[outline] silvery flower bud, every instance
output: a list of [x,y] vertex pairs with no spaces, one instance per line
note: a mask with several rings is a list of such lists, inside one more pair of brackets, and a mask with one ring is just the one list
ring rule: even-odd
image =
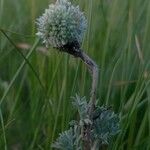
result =
[[82,42],[83,36],[85,31],[87,27],[87,21],[83,13],[79,10],[79,6],[73,6],[70,1],[69,3],[67,0],[57,0],[55,4],[50,4],[48,9],[46,9],[43,15],[37,19],[36,23],[37,25],[37,31],[38,29],[37,36],[39,36],[42,40],[45,45],[46,43],[46,47],[52,47],[60,49],[68,49],[76,46],[79,48]]

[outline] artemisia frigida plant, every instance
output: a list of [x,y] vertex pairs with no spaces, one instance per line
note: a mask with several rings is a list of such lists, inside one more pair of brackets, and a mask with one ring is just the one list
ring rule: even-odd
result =
[[96,95],[98,79],[99,69],[97,65],[81,48],[82,39],[87,27],[87,21],[85,17],[83,12],[80,11],[79,6],[73,6],[70,1],[64,0],[57,0],[55,4],[50,4],[48,9],[46,9],[42,16],[36,20],[37,27],[38,33],[37,31],[37,35],[43,42],[47,48],[52,47],[58,49],[59,51],[66,52],[72,55],[76,58],[80,58],[85,64],[88,68],[92,78],[91,96],[88,101],[85,97],[80,97],[76,94],[72,103],[78,111],[80,119],[78,120],[74,120],[70,122],[70,128],[62,133],[60,135],[52,145],[52,147],[56,149],[67,150],[97,150],[101,149],[104,145],[108,145],[111,139],[111,137],[119,132],[119,117],[113,112],[111,108],[96,105]]

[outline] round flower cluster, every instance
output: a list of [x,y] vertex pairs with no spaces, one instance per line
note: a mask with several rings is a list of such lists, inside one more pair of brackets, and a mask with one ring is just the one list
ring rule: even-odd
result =
[[45,12],[42,16],[38,18],[36,22],[38,30],[37,35],[38,36],[42,39],[44,44],[46,44],[46,48],[47,47],[51,46],[55,48],[60,48],[74,42],[78,42],[79,44],[80,45],[82,41],[84,33],[87,27],[87,21],[83,13],[79,10],[79,6],[74,6],[69,2],[66,0],[57,0],[55,4],[53,4],[49,5],[49,8],[45,10]]

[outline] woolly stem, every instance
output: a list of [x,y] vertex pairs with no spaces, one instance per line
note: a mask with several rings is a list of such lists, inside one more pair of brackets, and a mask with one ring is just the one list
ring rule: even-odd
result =
[[97,65],[87,54],[82,51],[81,50],[81,55],[79,55],[79,56],[84,63],[85,63],[88,68],[89,72],[90,71],[92,78],[92,83],[91,92],[91,96],[89,104],[89,112],[90,118],[92,117],[92,113],[95,107],[96,101],[96,95],[98,82],[99,70]]
[[[91,91],[91,95],[89,103],[89,111],[88,111],[90,119],[92,120],[93,115],[92,115],[95,108],[96,102],[96,94],[97,90],[98,80],[99,73],[97,64],[85,53],[82,51],[81,51],[79,56],[81,59],[86,65],[87,66],[90,73],[92,77],[92,84]],[[84,128],[83,143],[84,141],[83,146],[84,150],[91,150],[92,144],[93,144],[91,138],[91,124],[90,124],[85,127]]]
[[[92,84],[91,91],[91,95],[89,103],[88,113],[90,118],[89,118],[92,122],[93,118],[93,112],[95,108],[96,102],[96,96],[98,81],[99,72],[98,69],[99,71],[97,64],[85,53],[80,49],[80,44],[79,46],[78,42],[74,42],[76,43],[72,43],[65,45],[62,49],[62,51],[66,52],[72,55],[77,58],[79,58],[85,63],[88,68],[88,70],[89,70],[92,77]],[[87,125],[86,124],[83,128],[83,136],[82,134],[83,140],[83,144],[84,150],[91,150],[92,145],[93,143],[92,144],[91,133],[91,124]]]
[[97,64],[85,53],[80,48],[80,46],[77,42],[75,43],[68,44],[61,48],[63,49],[60,51],[66,52],[72,55],[77,58],[79,58],[85,63],[88,68],[89,72],[90,71],[92,78],[91,96],[90,98],[89,105],[89,114],[91,119],[92,116],[91,115],[94,109],[96,102],[96,96],[98,81],[99,72],[98,69],[99,71]]

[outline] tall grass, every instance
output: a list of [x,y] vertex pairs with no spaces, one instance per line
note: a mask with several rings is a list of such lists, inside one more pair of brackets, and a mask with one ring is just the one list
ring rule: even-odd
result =
[[[149,72],[150,44],[150,0],[97,0],[89,1],[85,0],[75,1],[72,2],[80,5],[84,11],[89,21],[87,26],[89,27],[84,39],[83,48],[96,61],[100,68],[100,76],[98,92],[98,100],[99,104],[112,106],[116,112],[121,112],[121,131],[110,146],[111,150],[150,150],[150,76]],[[16,50],[12,44],[4,34],[0,33],[0,122],[0,149],[37,150],[48,150],[53,140],[57,137],[59,133],[67,128],[70,120],[77,117],[75,112],[71,105],[71,97],[78,93],[82,96],[89,97],[91,79],[85,67],[77,60],[65,54],[60,53],[52,49],[49,49],[49,56],[42,53],[35,51],[35,47],[32,48],[33,52],[28,60],[33,68],[28,65],[26,61]],[[49,0],[12,0],[0,0],[0,28],[12,39],[15,44],[22,43],[27,43],[32,46],[36,38],[34,35],[36,31],[34,22],[36,17],[40,15],[48,6]],[[25,50],[19,50],[26,56],[29,51]],[[40,79],[44,87],[43,89],[38,79]],[[39,74],[37,78],[33,69]]]

